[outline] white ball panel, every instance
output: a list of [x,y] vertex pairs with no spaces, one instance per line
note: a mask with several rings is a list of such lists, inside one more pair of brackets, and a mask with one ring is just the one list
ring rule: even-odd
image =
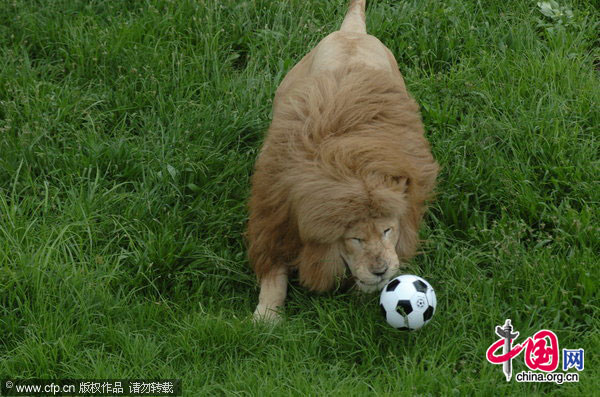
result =
[[405,316],[400,315],[395,309],[392,311],[388,311],[387,314],[387,322],[391,325],[396,328],[407,327],[406,321],[404,317]]
[[437,305],[437,301],[435,292],[432,288],[427,291],[427,297],[430,304],[434,309],[434,315],[436,310]]
[[414,311],[414,310],[407,316],[408,318],[409,328],[413,329],[417,329],[421,328],[424,324],[423,316],[423,312],[419,311]]

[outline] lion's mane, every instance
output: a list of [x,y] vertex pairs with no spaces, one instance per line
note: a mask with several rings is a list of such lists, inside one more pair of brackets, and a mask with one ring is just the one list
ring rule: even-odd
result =
[[247,235],[249,258],[259,279],[275,267],[286,266],[299,269],[300,283],[313,290],[324,291],[334,286],[336,277],[344,272],[337,244],[348,226],[360,220],[385,216],[397,217],[400,221],[400,236],[396,249],[399,258],[406,260],[414,255],[418,242],[418,226],[422,217],[426,200],[431,196],[438,170],[425,137],[418,106],[392,74],[355,65],[298,81],[276,103],[271,124],[256,163],[252,182]]

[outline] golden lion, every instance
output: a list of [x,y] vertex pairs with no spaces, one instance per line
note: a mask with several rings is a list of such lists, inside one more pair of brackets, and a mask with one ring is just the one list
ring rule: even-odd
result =
[[418,227],[424,211],[426,200],[431,196],[438,170],[425,137],[418,106],[407,92],[394,56],[378,39],[365,33],[365,0],[356,0],[351,3],[340,30],[328,35],[287,74],[275,93],[273,119],[256,163],[252,183],[247,236],[250,261],[260,282],[260,295],[254,318],[276,319],[286,297],[288,276],[291,270],[297,270],[300,283],[312,290],[323,291],[333,288],[349,269],[359,289],[366,292],[380,290],[398,270],[402,263],[414,255],[418,242]]

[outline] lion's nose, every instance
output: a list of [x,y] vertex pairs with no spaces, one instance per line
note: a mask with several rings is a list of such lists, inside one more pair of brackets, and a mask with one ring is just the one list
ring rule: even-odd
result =
[[377,276],[383,276],[386,272],[388,268],[387,265],[385,268],[381,269],[372,270],[372,273]]

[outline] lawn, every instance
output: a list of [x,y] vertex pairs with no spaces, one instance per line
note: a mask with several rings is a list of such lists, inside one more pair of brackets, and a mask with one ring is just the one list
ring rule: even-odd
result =
[[[431,323],[414,334],[394,330],[381,318],[377,296],[352,291],[320,295],[307,292],[292,281],[283,324],[272,328],[252,324],[251,317],[259,290],[248,263],[244,241],[250,173],[270,118],[273,94],[286,72],[326,34],[340,27],[347,1],[8,0],[0,2],[0,378],[182,378],[184,395],[358,395],[370,393],[412,395],[593,395],[600,386],[600,241],[600,38],[600,10],[594,0],[560,0],[553,14],[529,0],[370,1],[367,12],[368,29],[395,53],[409,90],[421,105],[427,136],[441,169],[436,195],[420,232],[425,244],[407,271],[426,278],[437,289],[438,309]],[[561,348],[585,348],[585,368],[576,384],[506,382],[500,366],[486,362],[486,350],[497,338],[493,329],[510,317],[521,341],[543,328],[557,333]],[[522,354],[513,361],[514,373],[526,370]]]

